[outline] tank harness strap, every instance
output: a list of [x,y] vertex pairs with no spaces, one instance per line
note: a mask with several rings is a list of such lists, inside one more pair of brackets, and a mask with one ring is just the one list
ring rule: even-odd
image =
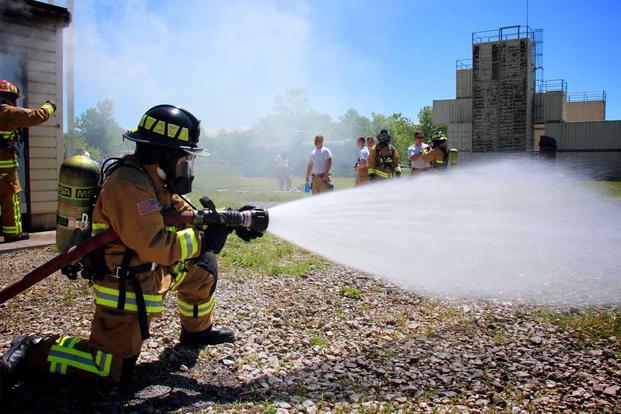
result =
[[149,263],[133,267],[128,267],[134,253],[131,249],[127,248],[124,253],[121,266],[115,270],[119,279],[119,296],[117,306],[118,310],[123,310],[125,306],[126,296],[126,285],[128,278],[131,282],[136,298],[136,304],[141,334],[141,338],[145,340],[150,338],[145,299],[141,287],[136,275],[148,271],[153,270],[153,265]]

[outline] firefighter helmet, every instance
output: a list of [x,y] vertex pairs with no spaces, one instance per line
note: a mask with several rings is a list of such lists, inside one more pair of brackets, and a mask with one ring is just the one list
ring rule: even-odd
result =
[[432,141],[436,141],[440,142],[447,141],[448,139],[446,135],[443,131],[439,130],[437,131],[435,131],[432,136]]
[[203,149],[198,146],[200,131],[200,121],[192,114],[186,110],[172,105],[164,104],[155,106],[148,110],[142,117],[137,128],[126,132],[123,137],[132,141],[156,146],[181,149],[187,151],[194,152],[198,152]]
[[391,137],[386,129],[382,129],[377,136],[378,142],[381,144],[387,144],[390,142],[391,138]]
[[15,85],[7,80],[0,80],[0,95],[3,95],[9,97],[14,100],[17,100],[19,97],[19,88]]

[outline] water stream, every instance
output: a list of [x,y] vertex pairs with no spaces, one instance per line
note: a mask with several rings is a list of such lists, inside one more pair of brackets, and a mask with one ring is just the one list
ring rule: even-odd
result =
[[609,196],[602,187],[586,178],[554,165],[530,160],[507,159],[489,163],[458,167],[451,170],[410,177],[309,197],[270,208],[270,232],[299,246],[336,262],[374,274],[423,294],[444,298],[478,298],[547,304],[582,305],[617,304],[621,302],[621,200]]

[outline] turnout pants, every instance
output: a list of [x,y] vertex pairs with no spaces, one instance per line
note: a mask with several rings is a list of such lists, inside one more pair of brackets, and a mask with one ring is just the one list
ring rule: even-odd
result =
[[[96,309],[92,323],[90,336],[88,340],[70,336],[56,336],[47,338],[35,346],[29,354],[27,364],[29,369],[70,376],[96,378],[119,381],[126,370],[132,368],[140,353],[143,340],[141,334],[137,310],[136,296],[131,283],[127,283],[123,308],[119,310],[119,287],[118,278],[110,274],[94,284]],[[163,309],[163,300],[168,290],[176,290],[178,299],[177,311],[180,317],[181,325],[189,332],[201,332],[212,326],[215,297],[214,293],[217,282],[217,267],[216,256],[212,253],[207,253],[196,259],[174,266],[174,278],[159,268],[154,271],[137,274],[143,294],[149,321],[160,315]]]
[[327,177],[323,179],[316,175],[313,175],[312,178],[311,186],[311,190],[312,194],[316,194],[328,191],[332,191],[328,184],[330,184],[330,179],[331,178]]
[[16,171],[12,171],[7,173],[0,169],[0,200],[2,233],[7,237],[17,237],[21,235],[22,229],[20,199],[18,194],[21,190],[18,176]]

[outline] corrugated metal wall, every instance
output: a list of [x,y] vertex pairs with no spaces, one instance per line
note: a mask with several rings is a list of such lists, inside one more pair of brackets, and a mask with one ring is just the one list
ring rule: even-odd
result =
[[456,98],[472,98],[472,69],[464,69],[462,70],[456,70]]
[[580,122],[552,123],[546,124],[545,129],[546,135],[556,138],[559,152],[558,160],[585,167],[594,175],[601,178],[608,178],[621,179],[621,121],[601,121],[599,122]]
[[601,121],[605,120],[605,100],[597,100],[599,101],[575,102],[569,102],[565,103],[565,116],[564,120],[567,122],[580,122]]
[[472,99],[468,98],[461,99],[441,100],[433,100],[433,124],[440,126],[448,126],[449,123],[456,123],[471,122],[472,118]]
[[0,15],[0,51],[14,57],[26,67],[27,95],[24,100],[29,107],[38,107],[49,99],[55,101],[57,108],[55,115],[43,125],[29,128],[29,167],[30,173],[31,219],[33,227],[54,228],[55,222],[57,192],[57,172],[63,158],[63,111],[62,80],[62,25],[55,22],[38,20],[33,17],[27,19],[6,21]]
[[565,92],[559,91],[551,91],[553,92],[539,93],[535,93],[535,99],[534,120],[536,123],[551,122],[559,122],[565,120],[564,115],[564,106],[566,98]]
[[450,123],[448,126],[447,131],[449,147],[454,148],[462,152],[472,152],[472,122],[466,123]]

